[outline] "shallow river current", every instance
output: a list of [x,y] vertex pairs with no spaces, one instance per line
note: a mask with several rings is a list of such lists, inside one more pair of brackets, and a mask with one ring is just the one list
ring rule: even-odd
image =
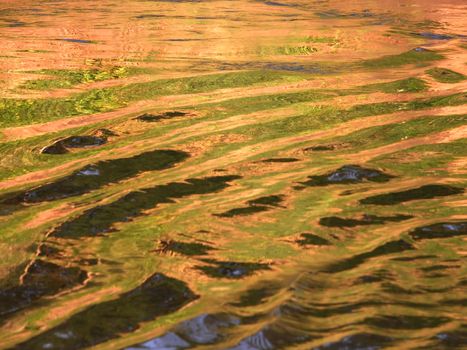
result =
[[467,219],[465,189],[467,181],[467,4],[465,0],[100,0],[0,0],[0,350],[76,349],[175,350],[190,349],[275,350],[467,349]]

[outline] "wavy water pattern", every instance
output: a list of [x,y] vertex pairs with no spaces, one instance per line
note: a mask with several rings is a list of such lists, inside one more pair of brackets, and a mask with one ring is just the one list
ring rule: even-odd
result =
[[5,0],[0,3],[0,339],[0,349],[51,350],[89,349],[164,350],[192,349],[278,350],[466,349],[467,224],[466,207],[467,36],[465,0],[350,1],[260,0],[185,0],[21,1]]

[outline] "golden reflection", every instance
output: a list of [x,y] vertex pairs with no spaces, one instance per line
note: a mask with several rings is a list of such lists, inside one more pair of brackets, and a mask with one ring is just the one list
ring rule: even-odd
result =
[[37,2],[4,0],[0,5],[0,287],[0,349],[292,349],[455,348],[465,344],[464,299],[466,241],[465,200],[467,90],[465,5],[463,0],[357,1],[258,0],[58,1]]

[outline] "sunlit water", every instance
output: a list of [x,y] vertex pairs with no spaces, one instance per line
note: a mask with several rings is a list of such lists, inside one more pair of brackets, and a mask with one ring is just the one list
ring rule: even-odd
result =
[[242,1],[165,0],[143,1],[32,1],[2,0],[0,6],[0,349],[156,349],[161,350],[202,349],[268,350],[273,349],[356,350],[393,349],[467,349],[466,289],[467,283],[467,219],[465,209],[467,88],[467,5],[464,0],[350,1]]

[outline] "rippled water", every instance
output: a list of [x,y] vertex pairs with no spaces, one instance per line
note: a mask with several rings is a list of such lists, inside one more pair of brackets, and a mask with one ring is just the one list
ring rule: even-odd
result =
[[30,1],[2,0],[0,6],[0,349],[27,349],[225,349],[248,350],[291,349],[338,350],[411,349],[466,349],[467,217],[465,212],[467,88],[467,5],[464,0],[351,1],[285,0],[272,1],[134,0],[72,1],[68,0]]

